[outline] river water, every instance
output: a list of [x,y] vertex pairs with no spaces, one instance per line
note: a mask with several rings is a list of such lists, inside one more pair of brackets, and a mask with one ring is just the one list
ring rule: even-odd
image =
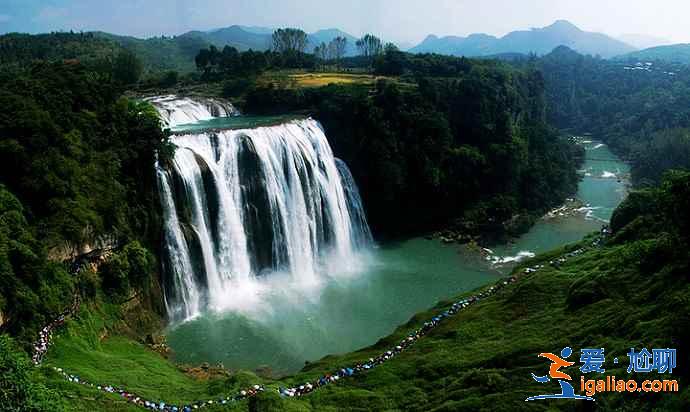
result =
[[509,272],[517,259],[580,240],[584,235],[600,229],[626,195],[628,167],[599,142],[579,139],[586,149],[586,158],[577,195],[579,202],[569,202],[568,210],[559,210],[538,221],[529,232],[508,244],[493,248],[491,259],[463,246],[418,238],[383,244],[361,255],[357,260],[332,269],[318,284],[299,285],[277,276],[259,280],[237,295],[238,303],[231,312],[205,314],[183,323],[171,326],[167,332],[168,343],[175,353],[174,360],[181,363],[220,363],[231,369],[265,369],[277,375],[298,371],[308,361],[317,360],[325,355],[352,351],[372,344],[406,321],[415,313],[433,306],[436,302],[489,283]]

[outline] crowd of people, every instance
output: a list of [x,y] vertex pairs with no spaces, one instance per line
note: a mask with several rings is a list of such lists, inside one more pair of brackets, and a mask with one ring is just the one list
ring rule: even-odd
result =
[[[343,378],[363,373],[388,361],[407,349],[449,317],[453,316],[464,309],[495,294],[508,285],[518,281],[517,276],[510,276],[474,295],[462,299],[454,303],[446,310],[423,323],[421,327],[408,334],[393,347],[366,361],[348,367],[344,367],[334,372],[322,376],[312,381],[293,387],[279,387],[278,392],[281,396],[290,398],[304,396],[320,388],[336,382]],[[118,395],[127,401],[153,411],[174,412],[190,412],[215,405],[224,405],[252,397],[266,390],[264,386],[254,385],[247,389],[241,391],[235,395],[213,400],[200,401],[183,405],[174,405],[161,401],[150,401],[125,390],[112,385],[98,385],[81,380],[78,376],[67,373],[60,368],[53,368],[70,382],[92,387],[100,391]],[[67,315],[75,310],[74,304],[72,310],[62,315],[58,319],[42,330],[37,347],[42,348],[40,357],[33,360],[38,364],[47,350],[53,329],[63,323]],[[585,246],[565,254],[555,260],[551,260],[549,264],[556,267],[565,262],[569,258],[578,256],[586,251]],[[599,236],[592,241],[591,246],[598,247],[611,232],[608,228],[604,227]],[[545,267],[544,263],[523,268],[523,273],[528,274],[533,273]]]
[[373,358],[350,367],[344,367],[333,373],[325,375],[311,382],[307,382],[299,386],[288,388],[279,388],[279,393],[285,397],[298,397],[309,393],[321,387],[337,381],[342,378],[352,376],[367,371],[380,365],[396,356],[415,343],[422,337],[437,326],[445,319],[454,315],[471,305],[484,299],[496,293],[509,284],[513,283],[518,279],[514,276],[511,276],[477,294],[460,300],[454,303],[446,310],[423,323],[419,329],[413,331],[406,336],[395,346]]
[[[80,303],[80,295],[75,292],[71,306],[61,313],[58,317],[42,328],[39,332],[39,336],[33,347],[32,361],[37,367],[41,363],[51,344],[53,332],[56,328],[64,324],[68,316],[72,315],[78,311]],[[109,249],[96,249],[88,253],[78,256],[72,260],[69,267],[69,271],[74,275],[78,274],[88,266],[104,258],[111,250]]]
[[53,331],[64,323],[67,317],[68,316],[76,312],[79,306],[79,299],[78,294],[75,294],[72,305],[51,322],[40,330],[38,340],[33,345],[33,349],[32,360],[34,364],[38,366],[42,361],[49,348],[52,341]]
[[[406,336],[393,347],[368,360],[349,367],[344,367],[334,372],[298,386],[286,388],[282,387],[278,388],[278,393],[284,397],[298,397],[306,395],[319,388],[338,381],[343,378],[359,374],[383,364],[411,346],[446,319],[473,304],[487,298],[518,279],[514,276],[511,276],[475,295],[460,300],[454,303],[446,310],[423,323],[421,327]],[[118,395],[127,401],[153,411],[176,412],[189,412],[215,405],[224,405],[254,396],[266,390],[264,386],[256,385],[241,391],[233,396],[211,400],[200,401],[184,405],[175,405],[161,401],[150,401],[116,386],[110,385],[99,385],[88,382],[75,375],[66,372],[59,368],[54,369],[66,379],[71,382],[91,387],[100,391]]]
[[163,401],[151,401],[113,385],[100,385],[92,383],[82,379],[78,376],[66,372],[60,368],[54,367],[53,369],[64,377],[67,381],[89,387],[97,390],[103,392],[117,395],[128,402],[153,411],[170,412],[190,412],[216,405],[226,405],[232,402],[236,402],[246,398],[253,397],[266,389],[261,385],[254,385],[240,392],[234,396],[222,397],[217,399],[193,402],[188,404],[178,405],[167,403]]

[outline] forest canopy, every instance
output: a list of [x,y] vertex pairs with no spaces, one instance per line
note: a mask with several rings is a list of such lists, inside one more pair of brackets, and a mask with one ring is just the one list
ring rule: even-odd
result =
[[[40,325],[63,310],[81,279],[68,275],[67,267],[59,261],[68,257],[64,255],[65,247],[79,249],[81,245],[92,244],[102,236],[112,237],[123,245],[139,239],[149,247],[157,248],[160,225],[155,177],[153,168],[157,153],[164,157],[170,149],[155,111],[150,105],[122,97],[123,83],[116,80],[109,70],[98,71],[78,63],[62,62],[36,62],[23,67],[10,67],[0,73],[0,103],[3,107],[0,117],[0,257],[1,272],[0,279],[0,309],[6,318],[4,327],[20,338],[20,343],[26,343]],[[150,275],[153,269],[148,265],[148,271],[134,274],[141,277]],[[124,284],[142,285],[142,279],[136,278]]]

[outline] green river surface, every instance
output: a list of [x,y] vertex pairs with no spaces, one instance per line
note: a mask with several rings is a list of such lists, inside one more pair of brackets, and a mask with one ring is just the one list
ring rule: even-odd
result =
[[[326,273],[319,285],[307,287],[291,284],[290,280],[276,276],[247,291],[246,302],[239,302],[236,310],[224,313],[210,313],[171,327],[167,330],[167,340],[174,353],[174,360],[180,363],[199,364],[205,362],[222,365],[232,369],[263,369],[277,375],[292,373],[302,368],[306,361],[317,360],[326,355],[348,352],[370,345],[387,335],[417,312],[427,309],[439,301],[492,282],[509,272],[517,257],[543,252],[581,239],[584,235],[600,229],[627,193],[629,167],[599,142],[579,139],[587,150],[577,197],[582,204],[591,206],[575,212],[555,213],[538,221],[529,232],[507,244],[495,247],[489,258],[467,247],[419,238],[381,244],[361,256],[358,262],[347,262]],[[230,125],[215,121],[212,127],[237,126],[240,119],[232,119]],[[246,299],[241,292],[238,299]]]

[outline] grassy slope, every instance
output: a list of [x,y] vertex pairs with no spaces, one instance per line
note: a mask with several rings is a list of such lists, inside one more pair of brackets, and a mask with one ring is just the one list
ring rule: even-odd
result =
[[[389,363],[344,385],[331,387],[308,398],[315,410],[323,410],[325,406],[343,406],[354,410],[371,406],[375,409],[466,410],[576,409],[579,403],[572,401],[552,401],[530,404],[524,402],[525,397],[558,389],[538,384],[531,379],[530,372],[544,373],[549,365],[535,356],[542,351],[558,353],[563,346],[573,346],[576,358],[581,347],[606,347],[608,373],[627,378],[627,352],[629,347],[674,347],[672,336],[676,335],[677,316],[687,316],[690,288],[683,277],[668,267],[652,276],[643,276],[637,267],[623,265],[634,251],[635,244],[595,250],[572,260],[558,269],[549,267],[535,274],[523,276],[517,284],[460,314],[438,328],[411,349]],[[680,378],[681,395],[672,395],[662,399],[654,395],[597,395],[597,406],[609,409],[623,406],[632,410],[649,409],[651,400],[660,402],[657,407],[681,410],[680,399],[684,398],[686,410],[689,392],[684,390],[687,379]],[[341,361],[334,357],[311,366],[316,370],[330,370]],[[679,353],[678,369],[673,378],[678,378],[688,355]],[[580,304],[567,304],[569,298],[580,296]],[[619,357],[621,363],[614,369],[612,357]],[[580,373],[573,367],[570,371],[578,381]],[[424,320],[437,310],[420,316]],[[537,259],[547,260],[551,256],[545,255]],[[649,375],[640,375],[637,379],[647,379]],[[359,357],[354,353],[347,362]],[[307,371],[299,376],[310,376]]]
[[[525,403],[524,397],[541,393],[556,392],[557,387],[538,384],[531,379],[530,372],[544,373],[549,365],[535,356],[542,351],[555,352],[568,345],[574,348],[574,362],[582,347],[605,347],[608,372],[627,379],[627,352],[629,347],[674,347],[679,332],[677,328],[679,316],[686,318],[690,304],[690,289],[684,276],[671,267],[640,269],[635,258],[641,248],[648,249],[653,239],[629,244],[591,250],[558,268],[548,266],[540,272],[523,276],[518,283],[452,318],[395,359],[365,374],[344,380],[300,399],[283,400],[273,393],[264,394],[258,399],[237,405],[237,409],[268,410],[465,410],[580,409],[594,406],[574,401],[560,400]],[[111,383],[122,383],[132,390],[151,397],[161,396],[169,400],[191,400],[233,391],[254,378],[248,375],[226,381],[206,382],[194,381],[142,346],[116,337],[100,343],[84,338],[81,331],[72,330],[60,340],[49,356],[49,364],[66,366],[86,377]],[[661,410],[687,410],[690,392],[686,390],[688,355],[679,347],[678,368],[672,377],[680,380],[680,394],[662,396],[650,394],[597,394],[596,406],[604,409],[643,410],[654,404]],[[380,353],[449,303],[440,303],[435,309],[417,315],[393,334],[369,348],[341,356],[330,356],[308,366],[296,376],[269,385],[299,383]],[[77,410],[127,410],[111,399],[96,395],[80,388]],[[573,366],[569,371],[575,380],[575,387],[578,392],[580,372]],[[531,261],[548,260],[568,249],[561,249]],[[73,393],[77,384],[56,384],[67,393]],[[612,357],[619,357],[621,363],[614,368]],[[639,375],[638,380],[646,379],[651,375]]]
[[43,370],[51,386],[62,391],[74,411],[128,411],[141,409],[125,403],[119,396],[105,394],[94,389],[65,381],[62,376],[53,371],[52,367],[63,368],[66,372],[77,375],[82,380],[98,385],[112,385],[123,388],[147,399],[171,402],[187,402],[200,399],[211,399],[225,393],[229,395],[260,381],[257,377],[250,373],[243,372],[225,380],[199,380],[187,375],[163,357],[146,346],[117,332],[129,329],[119,321],[124,316],[115,306],[102,304],[97,307],[93,305],[83,305],[77,318],[69,321],[56,339],[46,358]]

